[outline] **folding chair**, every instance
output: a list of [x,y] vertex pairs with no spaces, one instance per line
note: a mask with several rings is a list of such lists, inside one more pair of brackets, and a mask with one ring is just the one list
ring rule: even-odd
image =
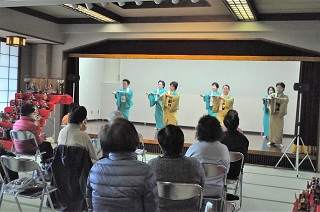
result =
[[200,211],[202,205],[202,201],[203,195],[201,186],[197,184],[187,183],[183,183],[167,182],[157,181],[158,193],[160,198],[170,199],[171,200],[185,200],[190,199],[195,197],[199,197],[199,199],[197,207]]
[[[51,208],[54,208],[49,194],[57,189],[55,187],[47,186],[43,175],[40,167],[38,163],[30,159],[13,157],[9,156],[1,156],[0,162],[5,173],[6,180],[1,177],[2,183],[0,195],[0,209],[4,194],[9,194],[14,196],[16,202],[20,212],[22,212],[22,209],[18,200],[18,197],[29,198],[31,199],[40,198],[41,200],[39,208],[40,212],[42,209],[44,199],[44,195],[47,195],[48,200],[50,204]],[[12,171],[19,172],[33,172],[37,170],[41,178],[42,182],[39,182],[30,177],[20,178],[18,180],[11,181],[7,172],[6,167]],[[21,182],[20,186],[24,183],[29,182],[29,186],[24,188],[24,190],[19,186],[17,186],[17,182]]]
[[240,209],[242,205],[242,191],[243,173],[244,155],[240,152],[233,152],[231,151],[229,152],[230,156],[230,164],[240,161],[242,161],[238,164],[240,164],[239,170],[240,170],[238,175],[237,178],[233,179],[231,179],[227,178],[227,188],[228,190],[232,190],[234,191],[234,195],[237,195],[239,190],[239,205],[240,206],[236,207],[236,211],[240,210]]
[[139,138],[139,139],[141,142],[142,149],[136,149],[136,151],[135,151],[138,156],[139,154],[142,158],[142,162],[146,162],[146,154],[147,150],[145,150],[144,140],[142,134],[138,134]]
[[[213,211],[221,210],[219,211],[225,211],[226,209],[226,199],[227,185],[226,187],[227,170],[225,166],[224,165],[220,165],[209,163],[202,163],[202,167],[203,167],[205,173],[205,177],[208,178],[221,177],[223,180],[223,191],[221,195],[222,196],[205,196],[204,195],[203,200],[207,200],[208,202],[215,203],[220,202],[220,208],[215,207],[217,208]],[[216,206],[217,206],[217,204],[213,204]]]
[[[43,152],[41,153],[38,147],[38,145],[35,137],[34,134],[28,131],[20,131],[12,130],[10,131],[10,135],[11,137],[13,142],[12,151],[13,152],[18,156],[24,156],[31,157],[35,157],[35,161],[37,161],[37,157],[40,156],[46,152]],[[34,143],[36,147],[36,150],[34,154],[20,152],[16,152],[14,148],[16,140],[15,139],[20,141],[18,142],[25,142]]]

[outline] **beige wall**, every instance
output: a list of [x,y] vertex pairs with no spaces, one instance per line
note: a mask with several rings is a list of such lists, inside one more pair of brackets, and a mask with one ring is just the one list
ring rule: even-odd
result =
[[65,50],[88,44],[107,39],[164,39],[168,38],[177,39],[264,39],[285,44],[320,52],[320,26],[320,21],[294,21],[289,22],[272,22],[234,23],[229,22],[207,23],[181,23],[159,24],[117,24],[95,25],[66,25],[62,26],[62,30],[65,34],[65,45],[53,45],[52,71],[53,77],[57,77],[61,75],[62,63],[62,52]]

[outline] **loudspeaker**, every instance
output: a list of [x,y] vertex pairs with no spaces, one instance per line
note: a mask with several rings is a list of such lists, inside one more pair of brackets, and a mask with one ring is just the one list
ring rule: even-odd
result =
[[309,84],[305,83],[295,83],[293,87],[293,88],[295,91],[304,92],[309,90]]
[[68,76],[68,80],[72,82],[78,82],[80,79],[80,75],[73,74],[69,74]]

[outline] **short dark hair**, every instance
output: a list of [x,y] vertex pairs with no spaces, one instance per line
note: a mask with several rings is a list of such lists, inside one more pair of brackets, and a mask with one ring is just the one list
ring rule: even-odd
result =
[[209,115],[204,115],[199,119],[198,124],[196,130],[196,138],[200,141],[210,142],[214,142],[220,139],[222,135],[222,131],[220,123],[217,118]]
[[182,151],[184,143],[184,135],[182,131],[179,127],[172,125],[168,124],[165,128],[163,128],[159,131],[157,136],[159,144],[163,150],[167,155],[174,156],[181,154],[182,154]]
[[224,88],[224,86],[228,87],[229,91],[230,90],[230,86],[228,84],[224,84],[226,85],[223,85]]
[[228,130],[237,130],[237,129],[239,125],[239,118],[238,114],[236,110],[229,110],[226,115],[223,121],[223,122],[225,126]]
[[172,85],[176,88],[174,89],[176,90],[178,86],[178,82],[174,81],[173,81],[169,84]]
[[105,152],[134,152],[139,144],[139,139],[138,134],[133,124],[129,121],[123,118],[116,118],[111,124],[109,127],[104,128],[105,132],[101,132],[100,139],[102,150]]
[[33,113],[35,110],[33,106],[34,105],[32,105],[28,103],[24,103],[21,107],[20,109],[21,115],[22,116],[28,116],[28,115]]
[[74,107],[78,105],[77,103],[71,103],[68,108],[68,112],[70,112]]
[[127,79],[123,79],[123,82],[127,82],[128,85],[130,85],[130,81]]
[[218,88],[219,88],[219,84],[217,82],[213,82],[212,85],[213,86],[214,85]]
[[87,111],[85,107],[83,106],[82,106],[77,105],[73,107],[69,114],[68,123],[76,124],[80,124],[86,119],[87,115]]
[[273,86],[269,86],[267,90],[267,94],[269,94],[269,90],[272,89],[275,94],[275,88]]
[[282,89],[285,89],[285,84],[283,82],[279,82],[276,84],[276,87],[279,85],[284,88]]
[[163,86],[164,88],[165,86],[165,82],[163,80],[159,80],[158,83],[161,82]]

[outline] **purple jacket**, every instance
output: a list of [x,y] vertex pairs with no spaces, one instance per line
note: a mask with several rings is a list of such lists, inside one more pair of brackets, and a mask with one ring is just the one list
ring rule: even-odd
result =
[[[34,123],[35,120],[32,118],[28,116],[21,116],[20,119],[15,122],[13,126],[13,130],[22,131],[28,131],[34,134],[38,144],[38,145],[43,143],[44,137],[40,137],[39,135],[37,126]],[[35,153],[36,147],[36,146],[33,141],[30,140],[26,141],[22,141],[14,139],[15,151],[19,153],[31,153],[31,154]]]

